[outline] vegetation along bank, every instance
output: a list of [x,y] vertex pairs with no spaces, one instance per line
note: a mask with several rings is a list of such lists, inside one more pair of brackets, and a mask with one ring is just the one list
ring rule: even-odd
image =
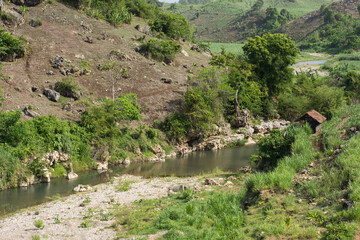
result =
[[[77,178],[76,172],[92,169],[107,170],[109,165],[127,165],[134,161],[163,161],[166,156],[200,150],[213,150],[225,147],[241,146],[246,141],[257,140],[260,152],[250,158],[251,166],[235,173],[215,172],[191,178],[164,178],[146,179],[130,176],[122,176],[98,187],[80,186],[76,190],[85,191],[2,219],[0,231],[8,231],[16,238],[66,237],[105,238],[212,239],[353,239],[358,237],[359,215],[359,159],[359,95],[358,42],[357,37],[359,8],[356,1],[323,1],[323,5],[303,0],[277,2],[271,1],[182,1],[175,5],[143,0],[91,1],[29,1],[5,1],[1,12],[0,57],[2,63],[0,86],[0,190],[40,182],[49,182],[51,177]],[[330,58],[318,71],[295,71],[291,66],[300,59],[311,58],[315,55],[300,53],[298,49],[339,55]],[[196,41],[194,33],[203,40],[242,41],[242,50],[235,53],[221,49],[217,55],[210,52],[209,45]],[[294,123],[312,109],[323,115],[320,133],[318,126]],[[202,24],[207,22],[217,29],[191,27],[188,21]],[[226,5],[243,7],[241,13],[230,12]],[[211,20],[224,20],[214,24]],[[19,226],[20,232],[11,230]],[[228,39],[219,39],[220,34]]]

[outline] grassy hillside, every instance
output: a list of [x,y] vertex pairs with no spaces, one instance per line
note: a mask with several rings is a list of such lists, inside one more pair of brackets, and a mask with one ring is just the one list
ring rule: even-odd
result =
[[254,36],[250,34],[244,34],[244,32],[250,32],[255,31],[252,25],[258,21],[259,17],[265,15],[265,9],[270,8],[276,8],[280,11],[282,9],[288,10],[291,15],[296,18],[320,8],[321,5],[326,5],[336,1],[334,0],[325,0],[317,1],[303,0],[289,1],[283,0],[279,1],[265,0],[262,8],[264,11],[259,11],[259,15],[249,14],[253,6],[256,2],[255,0],[241,1],[220,0],[205,4],[193,5],[171,4],[164,4],[163,8],[175,12],[181,13],[188,19],[189,23],[195,25],[195,35],[200,40],[206,41],[229,42],[244,40],[249,36]]
[[[279,31],[288,35],[297,41],[316,39],[316,37],[319,37],[321,31],[325,30],[329,25],[330,29],[334,23],[334,22],[329,23],[324,21],[324,13],[319,9],[309,13],[300,18],[294,20],[283,26]],[[331,9],[334,14],[335,15],[339,13],[343,15],[347,15],[352,17],[356,19],[360,16],[357,9],[358,3],[357,1],[343,1],[339,2],[336,2],[327,6]],[[349,27],[353,25],[356,21],[351,20],[349,23],[349,21],[340,27],[339,31],[349,31]],[[345,19],[342,21],[340,16],[336,16],[336,20],[340,20],[339,22],[346,22]],[[327,33],[327,35],[331,35],[333,33]]]

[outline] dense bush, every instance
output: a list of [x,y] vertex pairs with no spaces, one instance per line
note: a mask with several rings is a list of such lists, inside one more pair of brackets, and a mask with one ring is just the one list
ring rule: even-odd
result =
[[[77,167],[81,166],[81,169],[86,169],[94,167],[95,163],[91,158],[89,143],[90,143],[90,136],[84,129],[73,123],[58,120],[53,116],[46,116],[38,117],[28,121],[20,121],[21,112],[10,111],[8,112],[0,112],[0,157],[1,173],[4,177],[1,184],[0,188],[6,188],[15,186],[29,175],[36,174],[42,169],[44,164],[39,161],[44,153],[56,150],[62,152],[69,153],[75,170],[81,170]],[[25,159],[29,159],[26,167],[22,162]]]
[[260,139],[259,144],[258,142],[259,148],[258,162],[257,167],[262,169],[273,168],[277,166],[278,160],[290,154],[292,150],[291,145],[295,140],[294,132],[293,128],[289,128],[285,131],[275,130],[270,131],[270,136],[266,136]]
[[279,12],[277,8],[274,8],[270,7],[266,9],[266,13],[265,17],[261,20],[257,26],[258,28],[257,32],[258,34],[263,33],[273,32],[279,29],[280,27],[288,22],[293,19],[293,18],[289,12],[285,9],[283,9]]
[[157,0],[83,0],[62,0],[65,2],[80,9],[90,16],[96,18],[105,20],[115,25],[119,25],[123,23],[130,23],[134,15],[145,19],[149,20],[152,30],[163,33],[167,36],[171,38],[177,39],[181,37],[187,39],[192,39],[192,31],[186,19],[179,14],[167,13],[162,12],[159,7],[163,4]]
[[75,153],[77,149],[78,144],[89,141],[89,135],[81,128],[75,124],[69,122],[59,121],[53,116],[44,116],[36,118],[33,120],[24,122],[20,120],[20,112],[9,111],[11,112],[0,113],[0,144],[4,144],[13,148],[12,151],[18,158],[22,159],[55,150],[71,153]]
[[[42,176],[44,167],[48,167],[45,162],[41,161],[43,155],[54,150],[69,154],[75,172],[95,168],[97,160],[104,160],[104,156],[111,156],[110,163],[118,163],[127,157],[134,158],[148,158],[153,156],[155,147],[159,146],[167,151],[170,149],[164,140],[163,134],[158,130],[141,125],[137,127],[129,127],[128,121],[141,119],[137,103],[137,96],[134,94],[120,95],[115,101],[105,100],[102,105],[93,107],[83,113],[79,124],[57,120],[55,116],[41,116],[28,121],[20,121],[21,113],[18,111],[0,112],[0,177],[0,189],[16,186],[29,175]],[[52,165],[54,169],[52,176],[63,176],[67,170],[61,163]],[[26,166],[21,162],[26,159]]]
[[294,84],[290,84],[286,90],[281,93],[278,98],[279,102],[277,107],[281,116],[289,120],[295,120],[309,110],[314,109],[318,111],[327,117],[331,117],[331,112],[341,106],[344,102],[344,90],[336,86],[332,86],[331,82],[324,78],[318,76],[302,73],[296,77],[296,81]]
[[25,45],[25,40],[22,38],[18,38],[8,33],[4,30],[0,30],[0,59],[1,61],[5,61],[14,60],[15,58],[19,58],[24,56],[25,54],[25,48],[24,43]]
[[90,132],[94,134],[94,137],[97,137],[100,142],[101,139],[105,140],[110,137],[110,138],[116,135],[120,130],[116,127],[118,122],[125,120],[140,120],[141,117],[137,103],[137,96],[134,94],[124,94],[126,95],[121,95],[114,101],[106,99],[100,106],[94,106],[90,109],[83,113],[81,117],[80,125],[86,128]]
[[205,137],[212,133],[216,125],[223,126],[225,115],[225,109],[234,95],[233,91],[226,81],[226,73],[216,67],[211,68],[205,69],[198,71],[195,76],[188,81],[189,86],[187,91],[184,95],[184,107],[180,112],[168,117],[162,125],[162,129],[166,132],[167,136],[179,140],[186,137],[190,137],[191,139]]
[[22,180],[22,178],[26,178],[26,175],[29,175],[29,172],[25,167],[7,148],[0,145],[0,172],[2,177],[0,179],[0,190],[2,190],[10,187],[14,187],[18,186],[19,180]]
[[148,42],[141,45],[139,50],[144,56],[149,57],[150,57],[155,60],[160,61],[164,61],[165,63],[169,63],[173,61],[175,58],[175,54],[179,52],[180,52],[181,48],[179,44],[177,42],[168,40],[160,40],[153,38],[148,41]]
[[187,115],[183,113],[174,113],[174,114],[167,116],[164,121],[160,125],[160,129],[165,132],[168,138],[174,141],[178,141],[179,142],[187,137],[188,131],[189,128],[190,130],[190,123],[189,119]]
[[150,26],[153,31],[162,32],[167,36],[170,38],[175,39],[183,38],[186,39],[191,39],[192,37],[192,32],[188,22],[187,21],[181,14],[166,13],[160,12],[154,19],[150,21]]

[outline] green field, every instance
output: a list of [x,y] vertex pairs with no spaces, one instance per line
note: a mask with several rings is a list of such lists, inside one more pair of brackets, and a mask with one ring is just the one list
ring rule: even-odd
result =
[[323,68],[332,72],[338,71],[343,72],[353,71],[360,72],[360,52],[352,54],[340,54],[332,58],[324,64]]
[[210,50],[215,53],[220,53],[224,48],[225,52],[230,52],[236,54],[243,54],[243,50],[242,48],[244,44],[245,43],[219,43],[211,42],[210,45]]
[[313,61],[318,60],[327,59],[331,57],[331,55],[323,54],[319,54],[315,53],[315,54],[305,52],[301,52],[297,55],[296,60],[296,62]]

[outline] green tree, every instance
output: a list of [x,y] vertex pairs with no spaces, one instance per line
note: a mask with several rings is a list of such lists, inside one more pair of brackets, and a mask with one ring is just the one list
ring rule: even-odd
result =
[[292,70],[289,66],[295,63],[295,58],[298,52],[294,42],[286,36],[282,34],[264,34],[263,37],[258,36],[248,39],[248,42],[243,47],[244,52],[250,63],[254,64],[255,68],[255,72],[261,84],[267,87],[268,91],[270,97],[279,93],[283,86],[285,84],[291,81],[292,75]]
[[127,71],[128,69],[123,67],[119,64],[115,62],[111,62],[101,65],[100,65],[98,69],[101,71],[107,71],[112,81],[112,99],[114,102],[115,98],[115,84],[122,78],[127,78]]
[[264,3],[263,0],[257,0],[253,6],[252,6],[251,10],[255,11],[259,10],[263,7]]

